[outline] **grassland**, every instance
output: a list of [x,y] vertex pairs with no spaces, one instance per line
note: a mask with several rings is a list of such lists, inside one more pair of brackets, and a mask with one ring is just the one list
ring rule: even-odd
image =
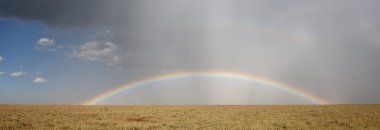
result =
[[373,129],[380,130],[380,105],[342,105],[320,106],[222,106],[40,106],[18,105],[0,105],[0,129]]

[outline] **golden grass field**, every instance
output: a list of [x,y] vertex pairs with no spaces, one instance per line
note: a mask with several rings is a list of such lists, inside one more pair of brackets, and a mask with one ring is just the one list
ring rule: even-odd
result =
[[321,105],[323,106],[305,105],[283,106],[282,105],[266,106],[170,106],[51,106],[17,105],[0,105],[0,129],[338,129],[342,130],[349,129],[369,129],[380,130],[380,105]]

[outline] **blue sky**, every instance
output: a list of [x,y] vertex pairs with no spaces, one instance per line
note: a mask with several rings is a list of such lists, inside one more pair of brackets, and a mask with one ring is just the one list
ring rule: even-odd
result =
[[[0,40],[0,55],[2,58],[0,65],[0,71],[4,73],[0,76],[0,94],[0,102],[5,103],[44,103],[53,101],[52,95],[62,96],[59,98],[65,97],[67,98],[63,101],[56,100],[63,103],[76,103],[78,99],[70,99],[70,93],[75,94],[76,91],[72,91],[73,89],[80,90],[82,86],[90,86],[93,88],[102,84],[91,82],[87,82],[99,78],[98,76],[111,72],[98,71],[93,73],[93,70],[104,70],[108,68],[106,65],[93,63],[94,62],[83,62],[69,56],[72,47],[78,46],[85,41],[90,39],[95,32],[88,29],[64,31],[55,29],[51,29],[42,22],[38,21],[24,21],[17,19],[0,19],[0,34],[2,37]],[[63,47],[53,51],[38,48],[38,41],[42,38],[54,39],[54,44],[52,48],[56,48],[62,44]],[[39,78],[46,79],[46,82],[35,82]],[[89,95],[83,94],[80,100],[84,100]],[[23,74],[13,76],[11,75],[17,72],[22,72]],[[82,73],[74,73],[76,72],[84,72]]]

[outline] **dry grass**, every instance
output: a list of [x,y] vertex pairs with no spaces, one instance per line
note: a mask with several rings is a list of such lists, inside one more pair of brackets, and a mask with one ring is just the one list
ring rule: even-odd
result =
[[380,129],[380,105],[343,105],[321,106],[34,106],[12,105],[0,105],[0,129],[376,129]]

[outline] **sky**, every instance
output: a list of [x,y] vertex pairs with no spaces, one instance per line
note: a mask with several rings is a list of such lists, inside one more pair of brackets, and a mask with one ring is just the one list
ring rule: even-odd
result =
[[[181,71],[185,72],[224,71],[247,74],[290,85],[332,103],[341,104],[355,104],[380,103],[380,36],[379,0],[312,0],[306,1],[282,0],[161,0],[157,1],[141,0],[0,0],[0,104],[80,104],[100,94],[132,82],[154,76]],[[108,98],[103,104],[234,104],[242,105],[261,104],[310,104],[311,102],[297,95],[269,87],[259,87],[263,84],[230,79],[223,79],[211,77],[187,78],[153,83],[132,91],[123,92]]]

